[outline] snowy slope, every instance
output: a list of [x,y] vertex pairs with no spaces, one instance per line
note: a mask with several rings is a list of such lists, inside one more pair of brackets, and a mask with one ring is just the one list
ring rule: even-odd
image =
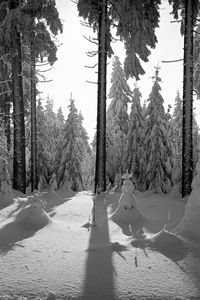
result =
[[[11,299],[47,299],[48,292],[53,291],[58,299],[108,300],[117,299],[200,299],[200,244],[186,240],[163,229],[164,224],[168,223],[166,229],[171,230],[176,222],[183,216],[185,204],[173,194],[169,196],[160,194],[146,193],[137,193],[136,198],[138,210],[144,218],[142,225],[146,238],[135,239],[131,236],[134,223],[130,215],[118,214],[117,222],[113,221],[111,216],[118,206],[120,194],[115,192],[108,195],[105,200],[103,196],[98,197],[96,201],[96,226],[91,226],[92,195],[88,192],[61,194],[52,191],[48,194],[31,195],[25,198],[20,195],[9,205],[0,210],[0,300]],[[37,224],[28,225],[28,219],[32,220],[33,212]],[[33,208],[36,202],[45,206],[37,204],[37,208]],[[55,298],[49,296],[48,300]]]

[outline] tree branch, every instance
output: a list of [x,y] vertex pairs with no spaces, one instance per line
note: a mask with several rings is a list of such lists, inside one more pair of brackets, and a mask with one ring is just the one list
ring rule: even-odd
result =
[[96,65],[90,66],[85,65],[84,67],[89,68],[95,68],[98,64],[99,63],[94,64]]
[[90,81],[86,80],[87,83],[98,84],[97,82]]
[[98,45],[98,43],[93,40],[91,40],[91,37],[87,38],[87,37],[83,35],[84,38],[88,41],[95,44],[96,45]]
[[89,51],[85,53],[88,55],[86,56],[93,57],[98,54],[98,51]]
[[170,63],[183,61],[183,59],[176,59],[178,60],[165,61],[165,60],[161,62],[164,63]]

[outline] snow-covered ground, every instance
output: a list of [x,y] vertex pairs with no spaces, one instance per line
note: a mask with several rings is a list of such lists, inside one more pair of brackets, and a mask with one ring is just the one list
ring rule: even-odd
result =
[[[15,193],[13,202],[6,206],[7,200],[1,196],[0,203],[0,300],[16,299],[63,299],[107,300],[118,299],[163,299],[200,299],[200,240],[190,241],[185,237],[174,234],[178,224],[184,214],[185,204],[175,190],[169,195],[135,192],[138,211],[118,206],[120,193],[107,193],[105,200],[103,195],[97,197],[95,209],[96,215],[96,226],[91,226],[91,211],[93,204],[91,192],[82,192],[75,194],[63,189],[59,192],[52,191],[26,196]],[[143,230],[145,235],[141,235]]]

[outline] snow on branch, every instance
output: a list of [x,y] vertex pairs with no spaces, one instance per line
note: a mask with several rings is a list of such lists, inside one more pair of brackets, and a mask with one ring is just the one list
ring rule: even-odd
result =
[[98,51],[89,51],[85,53],[88,55],[86,56],[92,57],[96,56],[98,53]]
[[163,60],[162,63],[170,63],[183,61],[183,59],[178,59],[176,60],[172,60],[166,61],[168,60]]
[[85,65],[84,67],[89,68],[95,68],[98,64],[99,63],[94,64],[96,65],[90,66]]

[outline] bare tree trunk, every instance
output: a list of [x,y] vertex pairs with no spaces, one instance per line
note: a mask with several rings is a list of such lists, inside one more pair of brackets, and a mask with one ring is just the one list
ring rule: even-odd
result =
[[30,47],[31,67],[31,190],[33,191],[38,188],[37,187],[37,142],[36,113],[36,92],[35,73],[35,57],[34,32],[33,34],[32,39]]
[[9,153],[11,149],[11,138],[10,121],[10,95],[9,97],[6,93],[5,95],[5,111],[4,118],[5,130],[7,141],[7,149]]
[[97,133],[96,140],[97,138],[96,147],[96,159],[95,182],[95,191],[101,192],[106,190],[106,86],[107,64],[107,33],[106,35],[107,27],[107,0],[102,0],[101,5],[102,9],[99,16],[99,24],[98,39],[99,43],[98,52],[98,93],[97,116]]
[[193,114],[193,23],[194,9],[193,5],[193,0],[185,0],[185,23],[184,46],[184,69],[183,92],[183,123],[182,148],[183,146],[182,153],[182,197],[190,194],[191,190],[191,184],[193,176],[193,151],[192,132],[193,128],[192,124]]
[[[24,113],[23,92],[22,75],[21,52],[21,37],[20,32],[18,32],[17,24],[13,24],[12,49],[12,63],[11,61],[12,69],[12,85],[13,107],[13,111],[14,133],[14,146],[13,177],[13,188],[20,191],[24,193],[26,192],[26,176],[25,153],[25,134]],[[19,4],[19,0],[10,0],[10,9],[14,9],[18,7]]]

